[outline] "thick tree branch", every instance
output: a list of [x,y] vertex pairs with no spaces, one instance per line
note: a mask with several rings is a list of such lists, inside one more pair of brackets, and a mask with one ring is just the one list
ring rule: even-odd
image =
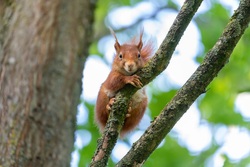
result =
[[250,0],[242,0],[238,8],[235,12],[220,38],[218,40],[214,47],[208,52],[203,62],[185,84],[177,93],[173,99],[168,103],[159,116],[155,119],[151,125],[136,143],[134,143],[131,149],[127,154],[117,165],[119,167],[135,166],[139,164],[143,164],[150,154],[152,153],[162,140],[173,127],[176,123],[187,110],[190,106],[198,97],[200,95],[206,91],[206,88],[212,80],[216,77],[219,72],[227,62],[233,50],[240,38],[243,34],[249,23],[250,19]]
[[[165,70],[174,51],[178,43],[186,28],[190,22],[193,16],[203,0],[186,0],[166,37],[158,50],[155,55],[152,59],[147,66],[137,73],[141,78],[141,80],[144,85],[148,83],[154,79],[160,73]],[[106,165],[109,157],[114,146],[116,142],[121,128],[124,121],[126,112],[128,108],[128,102],[131,97],[138,89],[130,85],[126,85],[116,96],[116,102],[113,104],[111,113],[108,121],[105,128],[103,135],[101,139],[99,139],[97,149],[90,165],[91,166],[102,166]]]

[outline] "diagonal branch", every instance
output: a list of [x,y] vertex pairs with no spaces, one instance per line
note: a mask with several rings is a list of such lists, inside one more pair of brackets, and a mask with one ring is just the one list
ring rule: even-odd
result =
[[238,8],[235,12],[227,26],[225,27],[224,31],[213,48],[207,53],[203,62],[185,84],[177,93],[173,99],[168,103],[162,111],[160,115],[155,119],[151,125],[136,143],[134,143],[130,151],[125,156],[117,165],[117,167],[121,167],[134,166],[142,164],[155,149],[167,134],[195,100],[203,93],[206,92],[206,88],[228,61],[231,54],[234,48],[248,26],[250,19],[250,0],[241,0],[240,4]]
[[[201,4],[202,0],[186,0],[183,5],[181,9],[169,31],[168,34],[162,43],[155,55],[149,63],[141,70],[136,74],[141,77],[141,82],[145,85],[150,82],[158,75],[165,70],[174,51],[180,39],[191,20],[194,15]],[[125,115],[128,108],[128,104],[129,100],[132,96],[138,89],[130,85],[126,85],[116,96],[116,102],[113,104],[111,112],[102,137],[98,140],[98,144],[97,149],[90,165],[91,166],[106,166],[107,162],[112,150],[114,147],[118,137],[121,128],[125,119]]]

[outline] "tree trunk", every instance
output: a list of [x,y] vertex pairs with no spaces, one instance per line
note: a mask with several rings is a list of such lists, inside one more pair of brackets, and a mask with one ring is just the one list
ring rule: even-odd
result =
[[76,110],[81,90],[81,81],[83,68],[91,38],[94,8],[94,3],[90,4],[89,0],[77,0],[73,1],[63,0],[46,1],[40,0],[22,0],[20,1],[0,1],[0,156],[0,166],[8,167],[11,166],[25,167],[34,166],[59,167],[69,166],[71,153],[74,141],[75,120]]

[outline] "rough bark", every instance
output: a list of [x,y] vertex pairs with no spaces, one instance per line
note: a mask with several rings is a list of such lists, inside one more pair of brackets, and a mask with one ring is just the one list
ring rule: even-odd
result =
[[23,0],[21,1],[0,1],[0,156],[0,166],[8,167],[13,166],[23,167],[34,166],[38,167],[41,166],[51,167],[58,166],[69,166],[74,140],[75,120],[76,110],[81,91],[81,86],[82,72],[91,38],[94,8],[94,1],[82,0],[71,1],[65,0],[46,1],[40,0]]
[[[201,4],[202,0],[186,0],[172,26],[168,34],[158,50],[155,55],[146,67],[137,73],[141,78],[142,83],[145,85],[151,81],[166,68],[173,53],[178,43],[186,28],[190,22],[193,16]],[[90,166],[102,166],[106,165],[112,150],[116,143],[119,133],[124,121],[126,112],[128,107],[128,102],[131,97],[138,89],[130,85],[126,85],[116,96],[116,100],[112,107],[111,113],[103,134],[101,139],[99,139],[97,148],[95,154],[93,158]]]
[[165,107],[162,111],[160,115],[156,118],[150,126],[136,143],[134,143],[131,149],[125,156],[116,166],[118,167],[122,167],[141,166],[145,161],[148,157],[155,149],[176,123],[187,110],[190,106],[201,94],[206,92],[206,88],[228,61],[231,54],[237,43],[243,34],[248,25],[250,21],[250,0],[241,0],[240,4],[238,8],[235,12],[227,26],[225,28],[221,36],[218,40],[214,46],[207,54],[203,62],[194,73],[190,78],[184,85],[177,93],[174,97]]

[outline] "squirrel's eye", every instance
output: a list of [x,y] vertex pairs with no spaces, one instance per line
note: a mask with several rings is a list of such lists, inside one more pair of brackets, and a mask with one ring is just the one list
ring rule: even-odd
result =
[[139,52],[138,57],[139,59],[141,56]]
[[123,56],[122,55],[121,53],[119,56],[119,57],[121,60]]

